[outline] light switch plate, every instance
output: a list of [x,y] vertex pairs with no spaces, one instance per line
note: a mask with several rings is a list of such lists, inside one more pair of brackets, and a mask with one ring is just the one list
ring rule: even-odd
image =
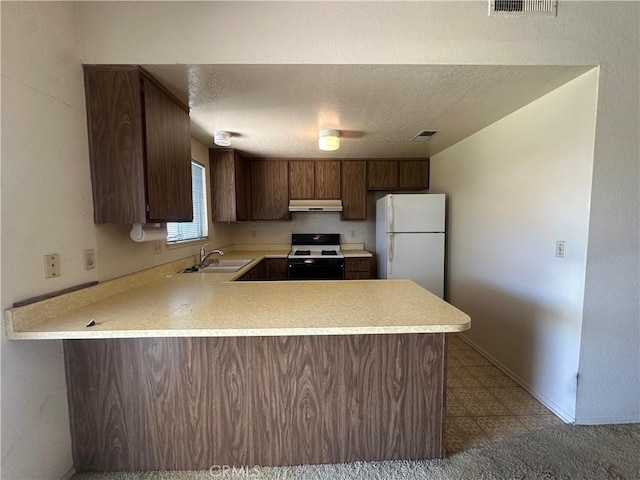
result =
[[84,269],[86,270],[90,270],[95,268],[96,261],[95,254],[95,250],[93,249],[85,249],[83,251],[84,265]]

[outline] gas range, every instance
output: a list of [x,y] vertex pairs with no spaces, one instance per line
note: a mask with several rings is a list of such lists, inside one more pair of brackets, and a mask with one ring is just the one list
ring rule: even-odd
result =
[[344,256],[340,251],[340,234],[292,234],[292,241],[291,250],[288,256],[288,278],[296,280],[311,280],[344,279]]
[[334,257],[343,258],[343,254],[340,251],[340,238],[339,234],[292,234],[292,246],[288,258],[317,258]]

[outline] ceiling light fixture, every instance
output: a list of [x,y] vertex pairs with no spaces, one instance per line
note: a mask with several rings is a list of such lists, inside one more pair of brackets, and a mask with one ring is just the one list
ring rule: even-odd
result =
[[327,151],[334,151],[339,149],[340,143],[340,131],[336,130],[323,130],[319,132],[318,146],[320,150]]
[[229,147],[231,144],[231,133],[226,131],[216,131],[214,134],[214,138],[213,140],[215,145],[222,147]]

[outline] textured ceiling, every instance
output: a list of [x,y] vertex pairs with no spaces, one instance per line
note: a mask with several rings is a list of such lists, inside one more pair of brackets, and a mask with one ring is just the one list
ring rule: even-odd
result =
[[[252,156],[285,157],[329,157],[344,158],[379,157],[416,157],[433,155],[454,144],[578,76],[591,68],[583,66],[463,66],[441,65],[143,65],[148,71],[190,106],[192,135],[211,148],[214,130],[225,130],[233,133],[232,147]],[[321,152],[317,147],[318,130],[337,129],[342,131],[341,147],[337,152]],[[410,142],[411,138],[423,129],[440,130],[429,142]]]

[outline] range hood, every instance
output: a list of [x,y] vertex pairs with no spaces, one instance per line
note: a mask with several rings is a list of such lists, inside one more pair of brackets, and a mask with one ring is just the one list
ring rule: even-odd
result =
[[343,209],[341,200],[290,200],[289,205],[289,212],[341,212]]

